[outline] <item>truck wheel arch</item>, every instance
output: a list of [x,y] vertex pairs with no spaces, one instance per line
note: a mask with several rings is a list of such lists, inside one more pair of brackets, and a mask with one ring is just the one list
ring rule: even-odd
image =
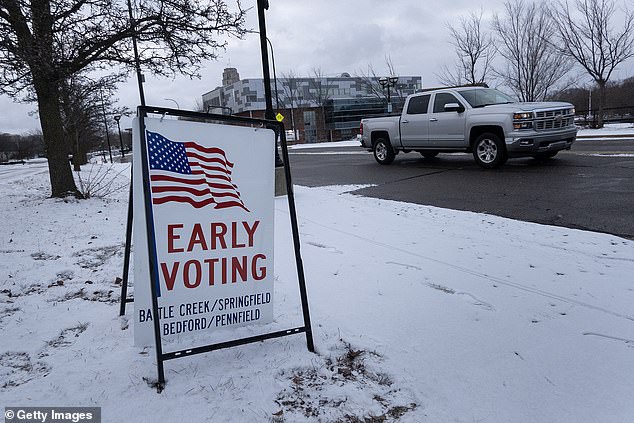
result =
[[481,126],[475,126],[471,128],[469,138],[469,146],[472,151],[474,143],[477,138],[484,133],[488,132],[496,134],[501,140],[504,140],[504,132],[502,127],[493,125],[485,125]]
[[371,144],[373,148],[375,143],[378,139],[384,139],[388,141],[389,142],[391,142],[388,131],[374,131],[372,132],[371,133]]

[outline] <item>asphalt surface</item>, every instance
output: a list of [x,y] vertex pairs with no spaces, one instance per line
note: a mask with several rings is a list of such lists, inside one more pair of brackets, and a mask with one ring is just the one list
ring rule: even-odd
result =
[[634,240],[634,138],[578,140],[570,151],[560,152],[554,159],[539,161],[531,158],[511,159],[501,169],[485,170],[477,166],[470,154],[441,154],[435,159],[425,159],[418,153],[399,154],[392,165],[382,166],[375,162],[372,155],[359,147],[304,149],[291,150],[290,154],[293,182],[300,185],[315,186],[350,184],[369,184],[374,185],[353,192],[360,195],[468,211],[481,212],[526,221],[608,233]]

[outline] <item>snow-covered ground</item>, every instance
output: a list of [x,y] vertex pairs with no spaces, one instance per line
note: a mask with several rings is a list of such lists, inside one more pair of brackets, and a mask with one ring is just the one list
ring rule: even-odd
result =
[[577,135],[585,138],[588,137],[590,138],[595,136],[603,138],[607,136],[614,135],[630,135],[634,136],[634,123],[610,123],[612,124],[607,124],[602,128],[598,129],[586,128],[580,128]]
[[[78,201],[49,199],[47,167],[33,163],[1,169],[0,290],[0,406],[101,406],[103,422],[348,422],[371,421],[436,422],[567,422],[628,423],[634,420],[634,243],[616,236],[521,222],[493,216],[361,197],[348,193],[359,187],[339,186],[320,188],[296,187],[297,208],[317,355],[307,352],[303,334],[166,362],[167,387],[160,395],[148,385],[156,378],[153,351],[134,348],[130,309],[126,318],[117,317],[127,201],[127,165],[115,165],[109,173],[108,197]],[[240,337],[301,323],[286,197],[276,199],[276,261],[275,322],[268,327],[241,328]],[[97,180],[95,167],[89,179],[87,166],[82,180]]]

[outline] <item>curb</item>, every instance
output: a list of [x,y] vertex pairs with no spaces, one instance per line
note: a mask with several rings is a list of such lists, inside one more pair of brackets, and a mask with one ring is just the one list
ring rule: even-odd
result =
[[607,134],[585,135],[577,135],[577,138],[589,138],[593,139],[598,138],[627,138],[634,139],[634,133],[632,134],[615,134],[611,135]]

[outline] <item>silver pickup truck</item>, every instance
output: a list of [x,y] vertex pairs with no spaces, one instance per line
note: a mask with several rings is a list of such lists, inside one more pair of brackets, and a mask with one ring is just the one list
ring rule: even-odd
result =
[[373,152],[378,164],[390,164],[399,152],[417,151],[426,158],[432,158],[441,152],[472,152],[476,163],[485,168],[495,168],[506,162],[507,158],[531,156],[538,158],[551,158],[561,150],[570,149],[576,138],[577,129],[574,124],[575,109],[571,103],[552,102],[519,103],[500,91],[479,86],[468,86],[424,91],[408,96],[401,115],[363,119],[361,123],[361,147]]

